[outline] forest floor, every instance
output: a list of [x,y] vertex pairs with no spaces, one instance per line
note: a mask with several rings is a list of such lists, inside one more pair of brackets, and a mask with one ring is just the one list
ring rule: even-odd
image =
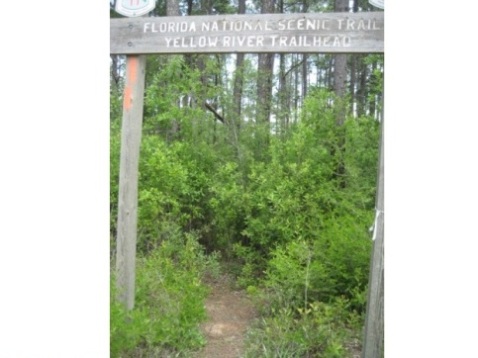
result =
[[229,275],[225,275],[211,283],[211,292],[206,301],[206,309],[208,317],[207,321],[202,324],[201,328],[207,340],[206,345],[200,353],[199,358],[238,358],[243,356],[245,347],[244,345],[247,330],[252,324],[257,315],[253,302],[247,296],[246,291],[235,288],[233,279]]
[[[197,356],[199,358],[238,358],[243,357],[245,350],[245,342],[247,331],[252,327],[253,323],[259,316],[254,304],[245,291],[236,287],[235,281],[230,275],[226,274],[218,279],[208,283],[211,288],[211,291],[205,303],[208,319],[201,325],[201,329],[207,340],[205,347],[201,350]],[[361,358],[361,343],[359,339],[351,339],[345,346],[346,354],[344,358]]]

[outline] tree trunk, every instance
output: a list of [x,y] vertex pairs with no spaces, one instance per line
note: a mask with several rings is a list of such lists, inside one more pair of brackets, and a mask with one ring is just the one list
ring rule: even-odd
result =
[[110,55],[111,61],[112,59],[111,72],[111,78],[115,86],[118,86],[121,76],[120,74],[118,61],[119,59],[119,55]]
[[239,130],[240,127],[241,120],[242,98],[243,91],[244,73],[243,65],[244,61],[244,53],[238,53],[236,59],[236,70],[234,75],[234,79],[233,100],[234,116],[236,119],[236,125]]
[[303,54],[302,57],[303,57],[302,61],[302,102],[304,101],[307,95],[308,85],[308,56],[307,54]]
[[329,89],[333,89],[333,72],[334,60],[334,56],[325,55],[330,57],[329,58],[329,63],[326,72],[326,80],[327,88]]
[[368,67],[365,61],[365,56],[360,54],[360,77],[359,88],[357,92],[357,103],[358,101],[357,110],[358,117],[366,114],[366,107],[367,91],[366,86],[367,88],[367,77]]
[[282,134],[286,132],[289,123],[290,99],[289,90],[287,84],[287,75],[285,70],[286,62],[285,54],[280,53],[279,74],[279,94],[278,92],[279,100],[279,111],[280,133]]
[[293,70],[294,76],[294,122],[297,123],[298,119],[299,98],[299,80],[300,76],[299,69],[300,64],[299,61],[299,54],[298,54],[293,57],[295,57],[295,61],[293,61],[293,65],[294,71]]
[[[243,67],[244,57],[244,53],[237,53],[236,62],[236,70],[234,76],[233,102],[234,120],[237,131],[240,131],[241,117],[242,98],[243,90],[244,74]],[[241,14],[245,14],[245,0],[239,0],[238,13]]]
[[166,0],[166,16],[178,16],[180,15],[179,2],[178,0]]
[[[179,0],[166,0],[166,16],[179,16],[180,14],[179,4]],[[177,137],[180,131],[180,124],[178,120],[173,120],[172,123],[171,133],[173,138]]]
[[350,97],[350,104],[352,111],[352,112],[355,116],[356,112],[355,107],[356,97],[356,71],[357,55],[354,54],[350,56],[350,83],[349,87]]
[[[369,98],[369,103],[370,115],[377,119],[378,115],[376,112],[376,100],[377,100],[375,95],[371,96],[366,96],[371,98]],[[370,73],[372,74],[370,78],[374,78],[374,72],[377,67],[377,63],[374,61],[371,66],[371,70]],[[375,91],[372,87],[371,92],[374,93],[375,93]]]
[[[347,54],[335,54],[334,57],[334,91],[337,97],[341,98],[345,98],[346,88],[347,64]],[[348,9],[348,0],[335,0],[335,5],[334,10],[337,12],[346,12]],[[342,126],[345,120],[345,107],[343,101],[340,106],[340,110],[338,112],[336,120],[337,125]]]
[[[305,99],[307,94],[308,82],[308,55],[304,53],[302,56],[302,103]],[[302,13],[307,13],[309,6],[308,0],[303,0]]]
[[[334,57],[334,92],[338,99],[334,106],[337,108],[336,117],[336,122],[337,126],[342,127],[345,121],[346,113],[346,105],[345,101],[346,89],[347,63],[347,54],[336,54]],[[338,136],[337,149],[335,153],[337,162],[336,173],[337,184],[340,189],[346,188],[346,170],[344,160],[345,134],[343,128],[339,132]],[[335,6],[334,10],[337,12],[346,12],[348,9],[348,0],[335,0]]]
[[[269,123],[270,119],[272,96],[272,82],[273,72],[274,54],[266,53],[268,54],[259,54],[258,61],[257,97],[257,122],[262,123]],[[262,5],[261,14],[274,13],[274,0],[264,0]]]

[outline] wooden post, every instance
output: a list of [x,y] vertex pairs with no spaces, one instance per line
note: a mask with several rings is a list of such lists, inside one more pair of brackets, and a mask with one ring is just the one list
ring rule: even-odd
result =
[[126,61],[126,82],[124,90],[123,113],[121,135],[120,172],[119,185],[117,240],[116,271],[117,277],[118,298],[128,311],[134,307],[135,285],[135,258],[136,254],[138,190],[138,170],[140,146],[142,129],[143,105],[146,59],[144,55],[128,55]]
[[376,215],[373,234],[374,240],[369,279],[368,297],[362,355],[362,358],[380,358],[384,356],[384,118],[382,109],[381,129],[379,163],[376,208]]

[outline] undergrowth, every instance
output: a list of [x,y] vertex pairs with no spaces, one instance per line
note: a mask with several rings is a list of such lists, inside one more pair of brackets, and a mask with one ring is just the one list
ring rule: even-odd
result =
[[[365,307],[371,247],[369,228],[374,219],[379,123],[371,117],[348,118],[343,126],[337,127],[333,93],[323,90],[310,91],[302,110],[300,120],[290,124],[283,136],[269,135],[266,142],[258,141],[258,126],[244,125],[238,137],[231,138],[227,126],[218,126],[196,107],[175,108],[178,96],[192,89],[184,82],[187,78],[196,81],[195,89],[201,88],[196,72],[179,77],[174,91],[158,86],[164,78],[158,77],[147,91],[146,112],[139,167],[138,204],[138,255],[136,277],[136,308],[127,313],[113,300],[116,295],[113,279],[111,314],[111,357],[192,356],[205,342],[197,327],[205,317],[204,300],[208,292],[204,282],[206,275],[219,273],[218,254],[206,255],[204,250],[222,253],[223,257],[235,264],[231,268],[237,276],[237,282],[257,299],[262,318],[249,335],[246,357],[347,357],[346,342],[360,335]],[[112,127],[111,159],[111,232],[115,234],[118,199],[119,126]],[[174,72],[164,71],[163,75],[179,72],[181,63],[171,62]],[[172,126],[179,130],[167,131]],[[112,258],[115,249],[112,241]]]
[[190,357],[193,352],[204,345],[205,341],[199,329],[199,323],[206,318],[204,303],[208,290],[203,281],[206,275],[219,276],[219,266],[217,254],[205,255],[195,236],[190,234],[170,238],[144,257],[138,258],[136,273],[136,294],[135,307],[131,312],[126,312],[122,305],[115,299],[117,291],[113,276],[111,284],[110,337],[110,350],[112,358],[133,357]]

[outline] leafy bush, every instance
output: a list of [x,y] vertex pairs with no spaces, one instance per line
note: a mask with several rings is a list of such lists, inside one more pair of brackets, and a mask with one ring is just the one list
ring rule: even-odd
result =
[[305,308],[299,308],[294,310],[290,307],[283,307],[279,309],[273,309],[270,315],[262,319],[258,326],[249,332],[246,344],[246,352],[245,357],[269,357],[273,358],[280,357],[310,357],[333,358],[344,358],[346,351],[345,346],[352,338],[356,338],[356,334],[350,328],[355,328],[363,322],[356,315],[348,312],[346,299],[338,298],[334,302],[326,303],[316,301],[311,303]]
[[[310,96],[304,107],[303,120],[291,128],[286,139],[271,138],[270,162],[254,162],[251,166],[247,196],[245,238],[240,253],[251,262],[263,263],[255,270],[265,272],[262,282],[263,290],[254,289],[263,317],[262,322],[250,333],[247,357],[345,357],[347,343],[359,335],[363,323],[372,243],[368,229],[373,221],[378,152],[378,124],[370,118],[348,119],[342,128],[336,127],[332,95],[319,90]],[[338,174],[337,169],[342,162],[344,171]],[[261,252],[262,261],[257,259],[257,252]]]
[[211,229],[210,191],[212,176],[208,173],[212,171],[213,160],[209,151],[203,147],[204,151],[199,151],[186,144],[175,142],[169,145],[164,142],[160,137],[148,136],[143,140],[140,164],[139,193],[138,247],[141,252],[147,252],[161,243],[176,231],[199,233],[201,238],[207,236]]
[[362,313],[365,309],[365,296],[367,289],[372,243],[367,225],[373,222],[373,212],[356,210],[356,216],[345,215],[329,219],[324,226],[322,233],[322,239],[314,242],[314,250],[316,257],[311,266],[311,288],[311,295],[315,293],[315,298],[324,301],[329,301],[337,297],[343,296],[351,301],[350,309]]
[[245,288],[249,286],[253,286],[257,284],[261,277],[261,270],[264,265],[266,261],[259,253],[249,246],[244,245],[240,243],[235,243],[232,248],[232,251],[236,259],[239,259],[241,269],[237,273],[237,282],[239,286]]
[[125,312],[124,308],[115,300],[116,288],[112,281],[111,300],[111,334],[110,341],[111,357],[127,356],[135,349],[144,349],[146,357],[152,349],[181,353],[197,349],[205,343],[198,326],[201,321],[205,319],[204,300],[207,294],[207,289],[203,282],[205,275],[219,275],[218,255],[205,255],[195,236],[191,234],[173,236],[169,240],[164,242],[147,256],[137,260],[136,278],[136,293],[135,308],[129,312]]
[[241,174],[238,169],[238,165],[233,162],[228,162],[217,169],[214,174],[210,189],[211,196],[209,202],[211,209],[212,220],[211,225],[214,229],[213,243],[209,243],[209,246],[219,249],[225,250],[230,255],[234,244],[240,241],[240,234],[244,226],[244,208],[246,199],[243,186],[241,182]]

